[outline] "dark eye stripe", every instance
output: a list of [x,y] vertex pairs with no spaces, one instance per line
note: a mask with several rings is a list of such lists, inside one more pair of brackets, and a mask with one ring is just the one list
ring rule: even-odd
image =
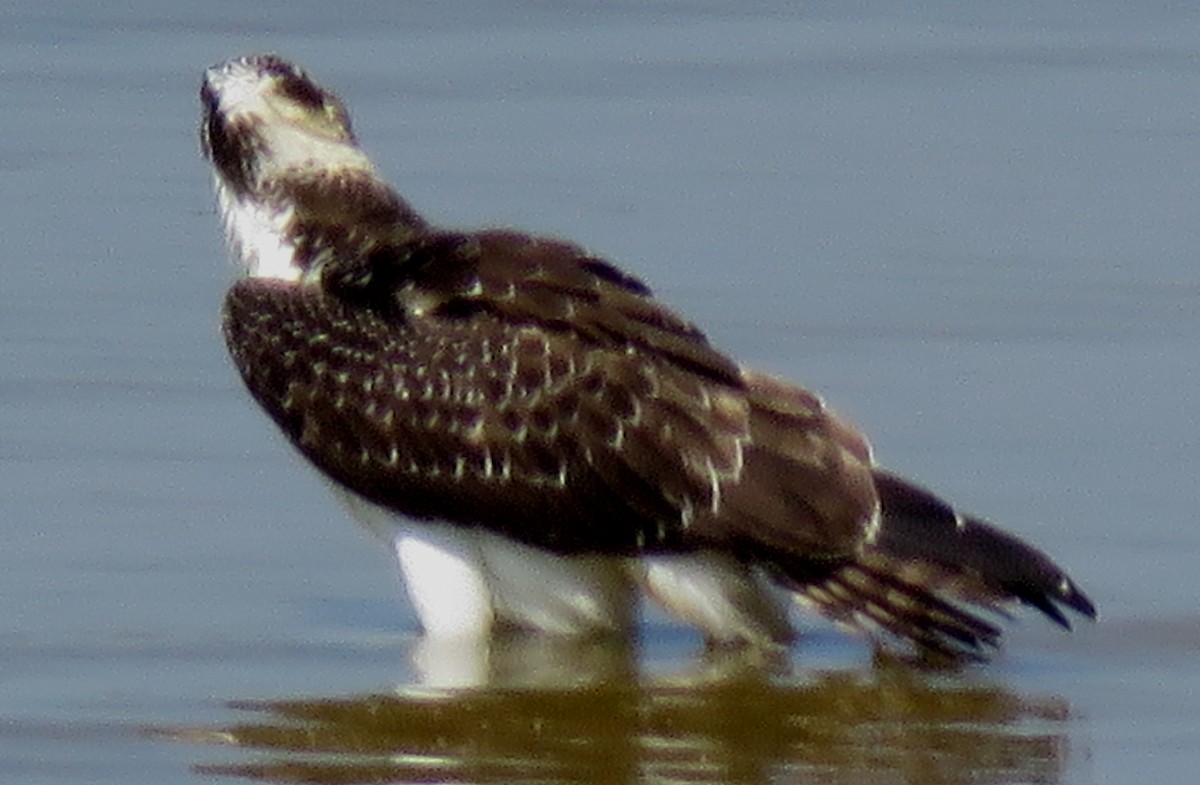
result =
[[318,109],[325,105],[326,95],[323,91],[304,78],[290,74],[283,77],[279,85],[279,91],[285,96],[309,108]]

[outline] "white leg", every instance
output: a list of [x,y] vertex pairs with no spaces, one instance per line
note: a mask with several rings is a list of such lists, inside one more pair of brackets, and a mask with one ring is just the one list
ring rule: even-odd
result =
[[393,542],[395,551],[410,599],[420,619],[426,635],[441,638],[482,638],[490,632],[494,618],[491,593],[474,532],[443,525],[424,523],[413,523],[407,526],[398,526]]
[[447,638],[484,637],[490,633],[494,618],[493,602],[476,531],[446,524],[408,519],[369,501],[336,484],[330,483],[337,497],[360,523],[389,546],[395,554],[408,595],[427,635]]
[[791,639],[793,633],[781,595],[763,576],[728,555],[707,551],[681,555],[660,555],[643,558],[641,577],[645,590],[670,612],[701,630],[709,642],[718,644],[749,643],[758,646],[779,645]]
[[488,534],[480,534],[480,545],[494,598],[498,620],[507,621],[519,627],[555,635],[629,634],[634,626],[635,593],[625,560],[598,556],[563,557]]

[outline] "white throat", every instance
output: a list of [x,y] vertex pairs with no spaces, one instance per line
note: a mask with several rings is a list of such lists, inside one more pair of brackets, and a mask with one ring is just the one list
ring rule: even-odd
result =
[[303,269],[296,263],[294,242],[290,238],[287,230],[294,217],[295,207],[288,204],[275,205],[246,196],[239,196],[218,177],[215,180],[215,190],[228,246],[232,258],[248,277],[269,278],[294,282],[302,279]]

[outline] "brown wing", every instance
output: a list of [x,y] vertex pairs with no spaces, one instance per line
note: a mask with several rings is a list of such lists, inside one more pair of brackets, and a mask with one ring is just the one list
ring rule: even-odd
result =
[[430,232],[411,240],[402,234],[402,242],[325,266],[321,283],[331,294],[352,304],[368,307],[383,315],[461,317],[484,311],[508,323],[534,325],[556,333],[571,333],[593,345],[623,350],[633,346],[724,385],[740,386],[740,371],[735,363],[711,347],[699,329],[656,301],[643,283],[605,261],[585,254],[580,248],[569,243],[509,231],[492,230],[473,233]]
[[568,244],[505,232],[424,235],[419,241],[326,267],[319,286],[246,279],[233,287],[226,301],[225,330],[230,349],[253,394],[305,455],[334,479],[367,498],[405,514],[487,527],[531,544],[563,551],[630,552],[687,548],[706,543],[758,538],[763,518],[769,518],[768,539],[802,555],[847,552],[857,545],[875,504],[868,471],[865,487],[842,446],[824,441],[835,424],[818,406],[798,414],[791,396],[807,393],[756,378],[748,389],[739,368],[710,346],[697,329],[654,301],[643,284]]
[[717,525],[733,532],[760,559],[787,563],[789,573],[805,569],[794,560],[825,560],[849,555],[857,549],[868,527],[875,522],[877,507],[870,447],[860,433],[829,410],[819,397],[799,387],[764,374],[744,370],[747,398],[750,405],[751,440],[741,481],[728,487]]

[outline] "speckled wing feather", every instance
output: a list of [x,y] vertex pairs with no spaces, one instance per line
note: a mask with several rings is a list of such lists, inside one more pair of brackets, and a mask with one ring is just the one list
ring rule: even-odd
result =
[[846,555],[858,546],[875,505],[862,439],[830,418],[814,396],[756,375],[748,386],[741,370],[709,345],[696,328],[653,300],[643,284],[568,244],[504,232],[435,234],[325,268],[319,286],[246,279],[233,287],[226,302],[225,328],[228,345],[252,393],[307,457],[341,483],[377,503],[406,514],[486,527],[534,545],[556,550],[632,553],[764,540],[804,556]]
[[594,346],[620,350],[632,347],[722,385],[739,386],[741,374],[737,365],[712,347],[696,327],[656,301],[643,283],[603,260],[588,255],[570,243],[508,231],[491,230],[472,233],[430,232],[403,238],[403,242],[337,260],[323,269],[322,282],[328,292],[350,303],[367,306],[382,314],[454,318],[485,312],[511,324],[535,325],[549,332],[570,333]]

